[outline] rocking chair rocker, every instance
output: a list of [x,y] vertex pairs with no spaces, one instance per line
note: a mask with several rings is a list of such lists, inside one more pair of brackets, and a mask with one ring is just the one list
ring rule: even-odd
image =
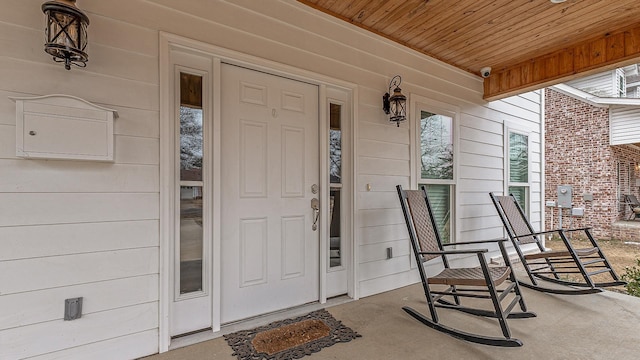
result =
[[[497,196],[490,192],[491,197],[505,228],[526,271],[531,283],[519,281],[520,285],[543,292],[566,295],[578,295],[602,292],[601,287],[624,285],[627,283],[620,279],[613,269],[588,228],[584,228],[565,230],[561,229],[539,232],[534,231],[524,212],[513,195],[505,196]],[[555,233],[559,236],[566,248],[559,250],[546,250],[541,241],[541,236]],[[575,249],[566,235],[569,232],[583,232],[593,247]],[[613,281],[596,283],[591,276],[602,273],[609,273]],[[536,253],[524,254],[521,246],[526,244],[537,244]],[[542,280],[568,286],[564,288],[552,288],[540,285],[537,280]],[[570,274],[579,274],[584,281],[572,281],[565,277]]]
[[[424,186],[419,190],[403,190],[399,184],[397,189],[422,283],[430,314],[430,318],[407,306],[403,307],[404,311],[427,326],[457,338],[476,343],[495,346],[510,347],[522,346],[520,339],[512,338],[506,318],[527,318],[537,316],[532,312],[528,312],[509,262],[503,242],[509,239],[504,239],[470,242],[462,242],[443,244],[437,229],[430,203]],[[455,309],[473,315],[497,318],[504,337],[495,337],[467,332],[441,324],[437,312],[437,308]],[[490,242],[498,243],[507,265],[498,267],[489,267],[485,258],[486,249],[443,250],[446,246],[461,245],[473,245]],[[448,259],[448,255],[476,254],[481,266],[472,268],[450,268]],[[492,301],[494,311],[469,307],[461,305],[461,297],[488,299]],[[445,269],[435,276],[428,276],[424,267],[425,262],[440,257]],[[432,285],[447,285],[445,290],[432,289]],[[518,303],[522,312],[511,312]],[[509,303],[503,307],[502,301],[509,298]],[[508,279],[512,281],[498,289]],[[444,298],[451,296],[452,301]]]

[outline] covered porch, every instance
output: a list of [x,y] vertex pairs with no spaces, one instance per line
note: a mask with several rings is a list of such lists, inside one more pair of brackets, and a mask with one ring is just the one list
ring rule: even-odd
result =
[[[0,359],[129,359],[160,353],[151,359],[204,359],[231,358],[222,333],[260,325],[233,322],[276,311],[282,319],[315,309],[295,306],[312,303],[327,310],[364,337],[325,349],[313,357],[369,359],[438,358],[494,358],[512,354],[521,358],[634,358],[632,346],[619,346],[636,336],[639,300],[611,293],[579,298],[564,298],[526,292],[528,302],[539,318],[511,322],[512,333],[526,344],[521,349],[497,349],[465,343],[422,326],[402,311],[402,305],[425,303],[417,278],[395,185],[413,189],[425,182],[440,190],[452,243],[500,237],[504,232],[487,193],[509,191],[512,135],[526,145],[526,182],[511,182],[529,195],[527,204],[535,229],[544,229],[544,164],[543,87],[600,70],[637,62],[640,51],[640,9],[633,0],[611,2],[555,1],[460,0],[455,7],[444,1],[176,0],[80,1],[78,6],[90,20],[88,66],[67,70],[42,50],[43,0],[7,1],[0,15],[0,78],[0,316]],[[65,132],[48,118],[71,124],[87,110],[59,99],[51,108],[65,108],[65,117],[48,109],[40,115],[45,131],[25,127],[23,106],[15,99],[37,99],[56,94],[118,113],[118,118],[89,136],[78,125]],[[422,123],[436,126],[443,146],[427,155],[447,161],[439,174],[422,174]],[[403,123],[391,123],[383,98],[400,77],[405,98]],[[492,329],[494,322],[444,311],[442,321]],[[340,183],[331,171],[331,141],[340,135]],[[23,139],[45,139],[41,157],[25,156]],[[84,147],[90,147],[104,138],[105,159],[88,161]],[[68,155],[67,140],[77,140],[83,147]],[[339,213],[340,227],[326,220]],[[194,147],[182,151],[182,139]],[[332,245],[340,236],[340,252]],[[256,207],[245,199],[262,201]]]
[[[513,337],[521,339],[525,346],[518,348],[501,348],[474,344],[459,340],[424,326],[402,311],[401,307],[407,305],[428,313],[420,284],[416,284],[362,299],[326,308],[334,317],[363,336],[347,343],[337,344],[311,355],[311,359],[496,359],[503,358],[536,359],[637,359],[637,337],[640,318],[640,299],[611,291],[585,296],[565,296],[545,294],[527,289],[522,289],[529,308],[537,313],[538,317],[529,319],[514,319],[509,321]],[[214,339],[146,358],[152,360],[232,359],[232,351],[223,338]],[[439,314],[444,322],[457,327],[486,332],[497,331],[494,321],[443,309]]]

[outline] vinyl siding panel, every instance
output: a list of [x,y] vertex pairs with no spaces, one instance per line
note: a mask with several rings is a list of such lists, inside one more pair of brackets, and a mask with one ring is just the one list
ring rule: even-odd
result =
[[[117,18],[90,13],[89,44],[89,64],[87,68],[67,71],[42,51],[43,21],[40,4],[33,0],[9,3],[0,14],[0,77],[0,185],[0,345],[0,359],[34,357],[39,359],[134,358],[158,352],[159,276],[159,158],[158,31],[126,23]],[[119,117],[114,121],[115,144],[115,162],[107,163],[55,160],[24,160],[15,156],[16,121],[15,104],[9,97],[39,96],[54,93],[69,94],[118,111]],[[84,297],[82,318],[75,321],[63,321],[64,298]],[[134,7],[142,11],[140,3]]]
[[[15,328],[2,331],[3,341],[10,345],[3,348],[3,355],[8,359],[26,358],[63,350],[86,344],[95,343],[115,338],[122,334],[135,334],[157,328],[158,324],[158,308],[157,303],[147,303],[87,315],[80,320],[68,322],[54,321]],[[141,344],[141,348],[148,350],[149,344]],[[48,339],[51,341],[32,341],[35,339]],[[126,349],[127,353],[135,349]],[[119,349],[111,349],[113,353]]]
[[604,97],[616,97],[614,76],[615,70],[612,71],[600,73],[566,82],[566,84],[597,96]]
[[112,360],[114,349],[118,349],[118,354],[124,359],[135,359],[146,354],[151,354],[157,351],[157,347],[155,344],[159,335],[157,329],[151,329],[127,336],[117,337],[97,342],[48,353],[30,358],[33,360],[83,360],[87,359],[98,360]]
[[612,106],[610,109],[610,145],[616,145],[640,143],[640,108],[636,107],[628,107]]
[[[62,320],[64,314],[60,310],[65,298],[68,298],[70,293],[80,294],[91,300],[83,304],[83,315],[107,311],[111,309],[131,306],[141,303],[152,302],[157,297],[158,287],[158,278],[156,274],[120,279],[93,282],[65,287],[58,287],[36,291],[25,292],[8,295],[0,298],[0,305],[6,308],[24,307],[30,310],[28,314],[12,313],[3,315],[0,330],[4,330],[29,325]],[[125,293],[119,290],[123,288],[129,289]]]
[[3,250],[0,254],[0,261],[4,261],[95,252],[142,248],[157,247],[157,241],[156,230],[158,226],[158,220],[141,220],[135,221],[88,223],[0,227],[0,236],[3,240]]
[[[415,145],[411,120],[396,127],[381,110],[381,99],[392,76],[401,74],[403,93],[443,103],[460,109],[457,125],[456,241],[502,236],[502,229],[487,192],[504,190],[504,121],[516,122],[532,130],[534,180],[531,190],[533,218],[540,219],[540,91],[489,103],[482,101],[482,79],[405,48],[291,0],[230,2],[117,0],[110,1],[84,0],[78,5],[90,16],[88,68],[66,71],[42,51],[42,25],[41,0],[11,1],[0,13],[0,149],[0,269],[0,320],[0,359],[31,357],[38,359],[111,358],[135,358],[159,351],[160,258],[160,142],[159,31],[167,32],[250,56],[278,66],[291,66],[306,72],[354,84],[357,96],[354,101],[355,197],[354,221],[358,296],[367,296],[416,282],[418,278],[410,257],[408,237],[394,186],[414,187]],[[115,120],[115,163],[104,163],[18,159],[15,155],[15,104],[7,97],[44,95],[54,93],[70,94],[118,111],[120,117]],[[88,312],[78,321],[62,322],[62,299],[84,295]],[[386,247],[393,248],[394,257],[386,260]],[[429,271],[436,271],[439,264],[428,264]]]

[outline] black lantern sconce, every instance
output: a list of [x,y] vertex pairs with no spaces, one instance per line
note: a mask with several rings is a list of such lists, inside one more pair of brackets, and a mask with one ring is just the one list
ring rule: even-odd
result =
[[66,70],[70,70],[72,64],[81,67],[85,67],[89,57],[85,51],[87,44],[87,28],[89,24],[89,20],[87,16],[75,6],[75,0],[57,0],[45,2],[42,6],[42,11],[45,13],[47,21],[45,32],[46,36],[45,52],[53,56],[54,61],[59,62],[64,62]]
[[[383,97],[383,109],[386,114],[390,115],[390,121],[396,123],[399,128],[399,123],[406,120],[406,96],[401,93],[400,85],[402,80],[400,76],[396,75],[391,79],[389,86],[389,92],[385,93]],[[388,94],[393,87],[393,95]]]

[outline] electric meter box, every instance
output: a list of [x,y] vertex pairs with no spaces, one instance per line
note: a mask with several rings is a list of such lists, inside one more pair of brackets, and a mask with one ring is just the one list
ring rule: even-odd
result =
[[572,206],[572,186],[568,185],[561,185],[557,187],[558,197],[558,207],[563,208],[571,208]]

